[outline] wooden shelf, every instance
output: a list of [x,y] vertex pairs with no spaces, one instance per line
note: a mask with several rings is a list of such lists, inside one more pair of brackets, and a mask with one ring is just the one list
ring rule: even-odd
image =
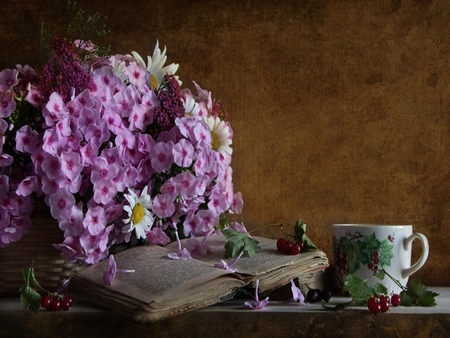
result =
[[[273,301],[264,310],[248,310],[243,307],[244,300],[233,300],[166,319],[158,322],[145,324],[136,324],[112,312],[80,300],[69,312],[49,312],[43,311],[36,315],[21,309],[18,297],[0,297],[0,337],[127,337],[172,337],[271,337],[426,337],[446,337],[450,329],[450,288],[435,287],[430,289],[438,293],[436,307],[403,307],[391,308],[390,312],[374,316],[364,307],[350,307],[342,311],[325,311],[320,304],[311,304],[304,306],[294,303],[286,304],[280,301]],[[334,295],[329,305],[350,301],[344,295]]]

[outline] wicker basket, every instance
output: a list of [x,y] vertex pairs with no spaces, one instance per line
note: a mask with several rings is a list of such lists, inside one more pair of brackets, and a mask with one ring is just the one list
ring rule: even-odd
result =
[[82,267],[79,265],[66,263],[64,256],[61,252],[53,247],[53,243],[61,243],[63,240],[63,232],[59,229],[57,221],[50,217],[38,217],[32,219],[32,226],[24,236],[17,242],[9,244],[6,248],[0,248],[0,296],[4,296],[18,294],[20,287],[24,282],[22,275],[21,268],[27,268],[34,261],[35,276],[40,285],[47,290],[53,288],[60,286],[63,280],[70,277]]

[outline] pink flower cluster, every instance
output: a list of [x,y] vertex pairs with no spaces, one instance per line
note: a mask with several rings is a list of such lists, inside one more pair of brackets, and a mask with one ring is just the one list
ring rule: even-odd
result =
[[[112,246],[129,242],[134,234],[124,220],[129,218],[123,208],[128,202],[124,195],[132,191],[137,194],[148,190],[152,204],[152,223],[146,231],[146,238],[150,243],[166,244],[175,238],[169,236],[174,224],[181,236],[203,236],[215,231],[222,217],[229,213],[240,213],[243,205],[241,194],[235,193],[232,180],[231,152],[218,151],[211,143],[216,136],[207,122],[208,117],[218,117],[213,110],[218,108],[210,94],[195,84],[195,92],[181,88],[173,74],[166,74],[159,87],[150,89],[150,72],[131,55],[115,55],[90,62],[71,69],[86,69],[88,87],[83,90],[73,88],[71,96],[67,98],[67,87],[62,94],[56,88],[41,105],[37,103],[44,96],[38,81],[23,84],[27,76],[18,77],[19,70],[5,70],[0,73],[0,123],[1,145],[6,144],[5,135],[16,124],[14,149],[0,149],[0,247],[18,240],[30,226],[31,196],[43,196],[53,218],[57,220],[65,239],[54,246],[63,252],[69,262],[95,263],[106,258]],[[15,104],[21,100],[32,107],[39,107],[35,116],[36,124],[26,123],[19,127],[12,117],[20,113]],[[19,160],[13,154],[19,154],[28,160],[20,177],[15,178],[11,169]],[[222,121],[227,129],[229,140],[233,136],[229,122]],[[194,104],[197,110],[186,113],[186,106]],[[20,86],[27,88],[19,92],[13,88]]]

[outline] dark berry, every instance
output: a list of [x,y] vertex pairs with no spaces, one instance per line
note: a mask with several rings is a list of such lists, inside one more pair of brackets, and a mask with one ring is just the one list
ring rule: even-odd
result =
[[332,295],[331,290],[330,290],[326,288],[321,291],[320,292],[320,298],[322,301],[329,302],[329,299],[330,301]]
[[316,289],[309,289],[307,293],[307,297],[306,297],[308,302],[312,303],[319,302],[321,299],[320,294],[320,290]]
[[286,240],[285,238],[279,238],[277,241],[276,246],[277,244],[277,250],[281,252],[285,251],[284,250],[284,247]]
[[289,254],[294,255],[296,255],[300,253],[301,251],[300,246],[298,244],[294,243],[290,249]]

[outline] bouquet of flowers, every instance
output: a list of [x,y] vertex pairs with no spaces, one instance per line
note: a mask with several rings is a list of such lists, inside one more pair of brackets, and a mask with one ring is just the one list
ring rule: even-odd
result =
[[33,201],[37,198],[43,199],[64,235],[64,241],[54,245],[65,254],[67,262],[95,263],[106,258],[113,248],[140,242],[166,244],[181,237],[195,237],[208,235],[223,228],[227,223],[227,214],[241,212],[243,203],[241,193],[234,193],[231,163],[233,133],[224,106],[207,91],[194,82],[194,90],[184,88],[176,73],[178,64],[166,64],[166,49],[160,50],[158,41],[152,54],[146,61],[137,53],[104,56],[98,53],[98,48],[88,40],[71,40],[57,38],[52,41],[52,55],[39,74],[28,65],[0,71],[0,248],[18,240],[32,225],[31,216]]

